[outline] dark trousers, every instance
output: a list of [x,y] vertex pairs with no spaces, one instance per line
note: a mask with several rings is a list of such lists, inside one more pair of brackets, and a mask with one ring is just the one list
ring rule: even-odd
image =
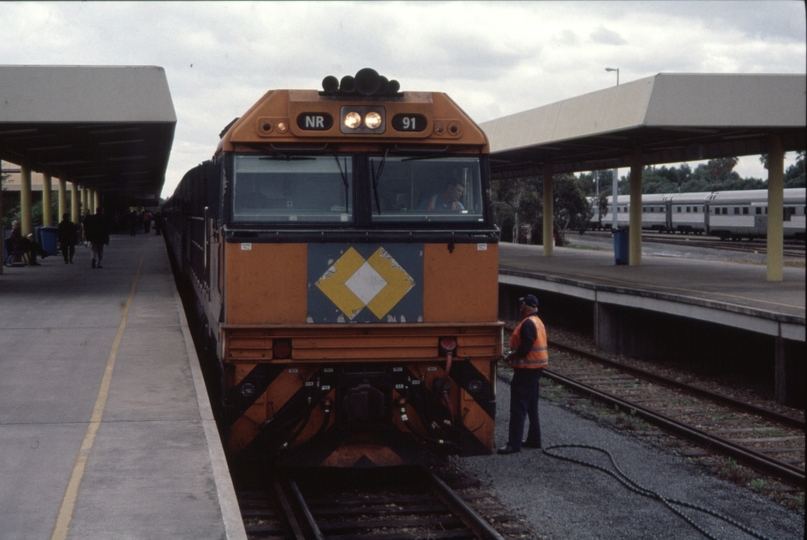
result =
[[75,253],[75,245],[68,245],[62,244],[61,249],[65,263],[72,261]]
[[526,441],[532,445],[541,446],[541,435],[538,410],[539,390],[539,382],[544,369],[535,369],[515,368],[511,384],[509,435],[508,443],[515,449],[521,449],[524,430],[525,419],[529,418],[529,427]]

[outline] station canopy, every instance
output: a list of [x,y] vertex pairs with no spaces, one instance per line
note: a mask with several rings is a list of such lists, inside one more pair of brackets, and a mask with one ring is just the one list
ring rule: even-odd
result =
[[0,69],[0,159],[96,190],[104,199],[137,206],[157,204],[163,186],[176,125],[176,115],[163,68],[151,66],[48,66],[2,65]]
[[772,134],[780,135],[784,151],[798,151],[807,149],[805,75],[760,74],[756,75],[712,74],[666,74],[662,73],[490,121],[480,124],[490,139],[491,167],[494,178],[509,178],[541,174],[544,164],[551,163],[553,174],[630,167],[633,152],[641,152],[644,165],[692,161],[768,153],[768,141]]

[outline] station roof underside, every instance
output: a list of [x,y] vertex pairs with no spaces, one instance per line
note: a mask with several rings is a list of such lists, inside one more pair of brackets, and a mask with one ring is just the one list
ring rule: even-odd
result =
[[2,65],[0,69],[0,159],[93,189],[103,195],[134,205],[157,204],[163,186],[177,119],[163,68],[151,66],[42,66]]
[[768,142],[772,134],[780,135],[784,151],[798,151],[807,149],[807,100],[805,75],[659,74],[497,119],[480,124],[490,139],[491,167],[494,178],[511,178],[541,174],[545,164],[551,163],[553,174],[630,167],[632,154],[640,150],[644,165],[672,163],[768,153]]

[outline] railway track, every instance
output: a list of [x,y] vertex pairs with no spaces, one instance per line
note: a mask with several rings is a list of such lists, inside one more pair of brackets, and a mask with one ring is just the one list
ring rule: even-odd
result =
[[805,419],[771,410],[666,377],[617,362],[559,343],[549,343],[554,351],[549,369],[545,370],[545,377],[579,393],[603,402],[608,406],[617,408],[631,417],[638,417],[652,424],[698,445],[702,449],[688,454],[704,456],[711,452],[727,456],[765,474],[773,476],[790,485],[803,489],[805,484]]
[[414,538],[447,539],[503,539],[531,538],[532,534],[516,517],[505,514],[490,494],[480,489],[477,481],[454,472],[446,482],[423,466],[380,470],[322,471],[277,479],[267,489],[239,492],[239,500],[246,529],[249,539],[342,540],[408,540]]
[[[764,241],[751,241],[745,242],[715,239],[700,238],[692,239],[688,237],[681,238],[669,237],[664,237],[668,235],[648,235],[643,237],[649,242],[652,242],[692,247],[716,249],[746,253],[752,253],[764,255],[767,254],[767,243]],[[783,256],[796,258],[805,256],[804,244],[786,243],[783,250]]]
[[[674,245],[681,245],[693,248],[705,248],[765,255],[767,251],[767,246],[765,241],[754,240],[745,242],[728,240],[721,240],[716,237],[677,235],[673,233],[643,233],[642,241]],[[801,241],[786,241],[784,245],[783,256],[795,258],[805,257],[805,243]],[[610,232],[605,233],[600,231],[586,231],[592,236],[603,238],[612,236]]]

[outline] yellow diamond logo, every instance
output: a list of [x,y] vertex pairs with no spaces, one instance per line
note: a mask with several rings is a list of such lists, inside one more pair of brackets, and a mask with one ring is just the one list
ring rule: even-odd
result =
[[352,246],[325,272],[315,284],[351,321],[364,307],[368,307],[377,318],[381,319],[415,286],[414,279],[382,248],[377,249],[367,261]]

